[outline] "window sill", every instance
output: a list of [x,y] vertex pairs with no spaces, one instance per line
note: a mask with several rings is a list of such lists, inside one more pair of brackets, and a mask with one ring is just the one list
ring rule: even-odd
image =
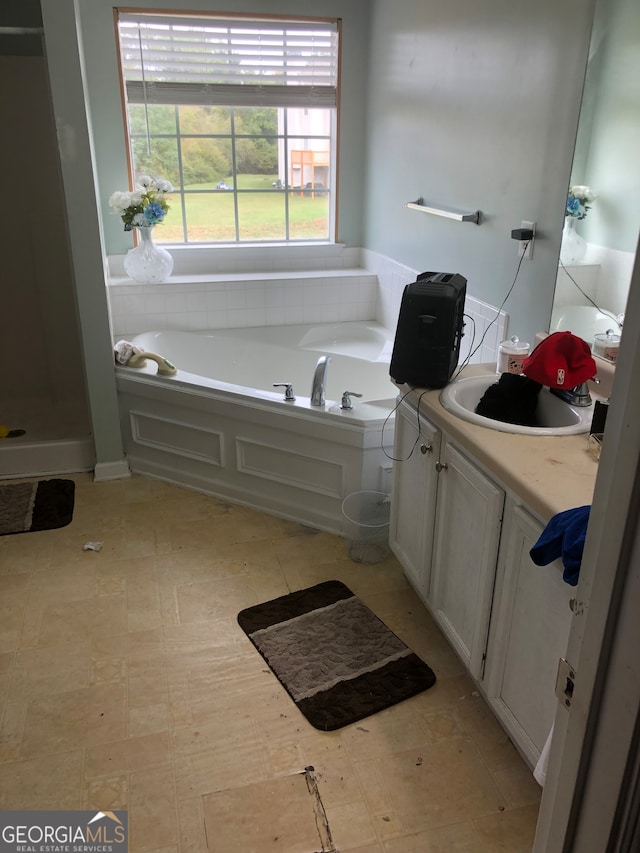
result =
[[[174,272],[170,281],[192,280],[202,277],[214,281],[219,275],[228,278],[229,274],[243,276],[273,272],[298,272],[312,270],[345,269],[358,267],[360,263],[360,249],[337,243],[256,244],[249,244],[222,246],[198,246],[163,244],[158,241],[174,257]],[[118,284],[132,281],[125,276],[123,264],[125,255],[110,255],[107,260],[110,284]]]

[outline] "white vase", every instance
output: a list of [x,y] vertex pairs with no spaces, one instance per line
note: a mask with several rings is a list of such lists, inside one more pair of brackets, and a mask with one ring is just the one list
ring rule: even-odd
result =
[[571,216],[565,216],[565,220],[561,246],[560,259],[564,265],[569,265],[581,262],[586,255],[587,245],[584,239],[576,232],[575,227],[577,219]]
[[155,244],[152,236],[153,226],[137,227],[139,238],[138,245],[129,251],[124,259],[124,269],[129,277],[140,283],[161,283],[167,281],[173,271],[174,261],[169,252]]

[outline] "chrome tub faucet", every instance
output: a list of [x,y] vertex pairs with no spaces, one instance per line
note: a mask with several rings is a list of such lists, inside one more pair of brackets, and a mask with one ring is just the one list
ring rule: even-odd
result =
[[320,407],[325,405],[325,398],[326,380],[328,367],[331,360],[331,356],[321,356],[318,361],[314,371],[312,384],[310,405]]

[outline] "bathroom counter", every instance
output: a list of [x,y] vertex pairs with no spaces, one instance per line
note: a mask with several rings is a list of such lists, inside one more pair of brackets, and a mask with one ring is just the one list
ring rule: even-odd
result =
[[[587,434],[563,436],[530,436],[489,429],[463,420],[444,409],[439,400],[441,389],[425,391],[418,387],[409,393],[407,400],[415,405],[419,402],[421,414],[447,434],[524,502],[544,523],[561,511],[591,503],[599,464],[587,451]],[[479,375],[492,371],[494,365],[471,365],[461,372],[460,377]]]

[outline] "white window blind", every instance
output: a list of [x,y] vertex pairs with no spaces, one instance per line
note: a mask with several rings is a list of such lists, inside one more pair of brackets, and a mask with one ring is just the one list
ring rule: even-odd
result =
[[260,20],[241,18],[202,17],[121,12],[118,17],[121,60],[129,103],[161,104],[335,107],[338,70],[338,22],[321,20]]

